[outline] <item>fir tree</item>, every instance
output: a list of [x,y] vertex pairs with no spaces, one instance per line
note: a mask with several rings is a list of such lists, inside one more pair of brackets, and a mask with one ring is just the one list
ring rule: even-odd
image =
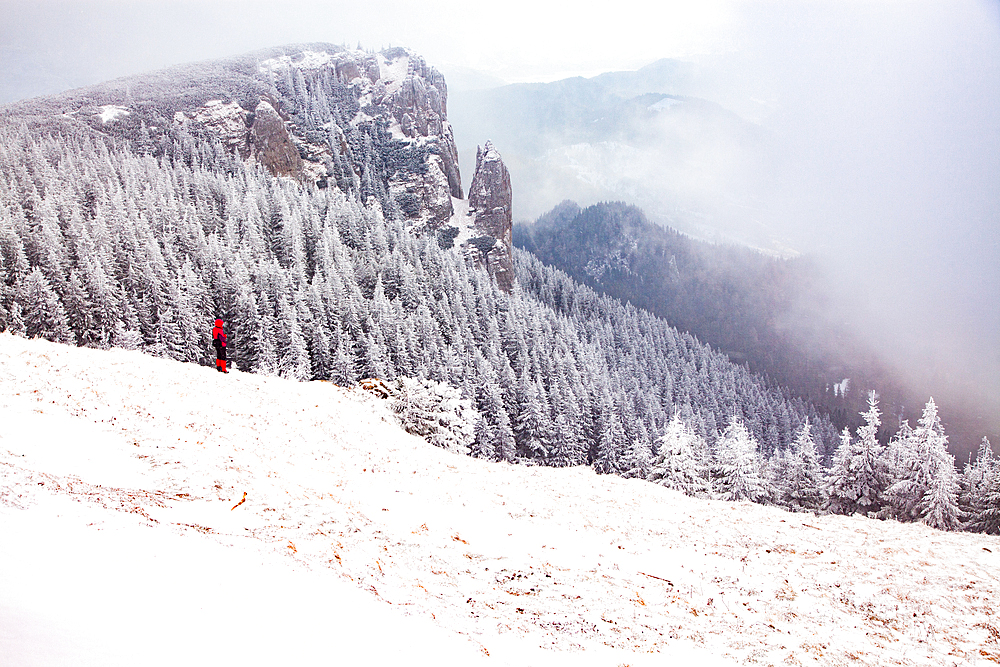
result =
[[993,534],[1000,534],[1000,464],[993,454],[989,440],[984,437],[977,453],[975,464],[967,466],[964,475],[967,489],[968,525],[970,530]]
[[747,500],[758,503],[769,495],[769,490],[762,476],[760,458],[758,452],[758,444],[738,417],[734,416],[716,444],[717,451],[716,456],[717,480],[716,493],[721,499],[733,501]]
[[849,430],[846,425],[840,435],[840,444],[835,451],[831,467],[827,475],[827,480],[825,489],[827,498],[826,509],[829,513],[850,515],[855,512],[858,493],[856,478],[852,471],[852,463],[856,452],[856,448]]
[[[951,484],[955,483],[955,513],[957,518],[957,482],[952,461],[950,474],[943,465],[947,452],[947,438],[944,434],[935,403],[932,398],[927,404],[916,429],[910,430],[904,426],[896,440],[895,454],[899,467],[896,474],[896,481],[888,491],[894,518],[903,521],[916,521],[924,518],[932,507],[938,507],[943,520],[947,520],[949,509],[938,505],[946,502],[951,493]],[[928,495],[936,485],[934,504]],[[940,475],[941,480],[934,481]]]
[[601,411],[600,428],[600,433],[597,445],[597,457],[594,463],[595,470],[601,474],[621,474],[626,468],[626,457],[625,453],[627,445],[625,432],[621,417],[610,399],[606,399]]
[[544,397],[539,383],[530,381],[525,374],[522,378],[520,393],[520,410],[514,429],[519,455],[528,459],[543,460],[548,456],[550,449],[551,430],[548,421],[548,407],[543,403]]
[[647,479],[690,496],[701,497],[711,497],[711,487],[706,478],[707,469],[697,457],[696,452],[703,452],[706,448],[703,441],[675,414],[661,437],[657,439],[658,453],[652,463],[650,473]]
[[41,337],[53,341],[68,344],[76,344],[75,336],[70,328],[64,308],[57,295],[40,269],[36,267],[25,277],[18,290],[18,302],[23,305],[23,312],[20,316],[23,322],[24,335],[29,338]]
[[496,459],[496,442],[495,429],[493,429],[485,418],[480,418],[476,423],[474,429],[474,436],[470,453],[474,458],[491,459]]
[[922,522],[932,527],[942,530],[956,530],[960,525],[960,514],[958,506],[958,496],[959,486],[953,457],[947,450],[947,439],[932,397],[926,405],[922,416],[914,433],[917,451],[922,459],[926,456],[926,480],[924,484],[922,470],[915,480],[917,485],[927,484],[916,508],[916,512]]
[[851,471],[855,477],[857,490],[856,511],[873,517],[882,506],[884,493],[886,488],[886,476],[881,463],[882,447],[878,440],[878,431],[881,424],[881,413],[878,406],[878,394],[871,390],[868,395],[868,410],[861,415],[865,422],[857,431],[857,450],[851,463]]
[[781,458],[780,473],[772,477],[772,484],[775,488],[779,505],[797,510],[817,511],[823,507],[825,501],[822,490],[824,485],[823,473],[816,451],[816,446],[811,433],[811,425],[806,421],[800,428],[793,443],[789,449],[774,455]]

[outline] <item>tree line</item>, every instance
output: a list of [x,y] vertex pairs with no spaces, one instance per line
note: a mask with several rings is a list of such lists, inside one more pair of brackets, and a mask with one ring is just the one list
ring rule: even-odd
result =
[[738,418],[734,418],[714,444],[707,442],[675,416],[659,440],[659,453],[652,465],[648,479],[691,496],[750,501],[776,505],[791,510],[864,516],[908,522],[919,521],[944,531],[961,529],[1000,534],[1000,467],[985,437],[976,458],[959,475],[952,455],[947,451],[947,438],[933,398],[928,401],[915,428],[906,421],[885,446],[876,438],[882,420],[876,392],[868,395],[868,408],[861,416],[863,424],[853,433],[845,426],[829,467],[824,467],[810,425],[803,423],[790,446],[774,452],[770,457],[763,456],[754,438]]
[[460,388],[484,415],[477,455],[558,465],[591,463],[608,472],[643,475],[654,452],[653,442],[676,412],[708,439],[738,413],[768,453],[783,446],[803,423],[810,422],[824,444],[836,441],[834,428],[815,409],[646,312],[599,295],[521,251],[516,256],[517,285],[509,296],[456,252],[440,248],[434,236],[410,234],[399,219],[386,219],[376,201],[334,188],[321,189],[270,176],[254,163],[236,160],[214,145],[188,140],[182,128],[158,156],[87,131],[34,131],[25,123],[0,128],[0,327],[22,334],[93,347],[120,346],[193,363],[211,364],[210,322],[221,316],[230,327],[233,363],[241,370],[349,385],[366,376],[427,378]]

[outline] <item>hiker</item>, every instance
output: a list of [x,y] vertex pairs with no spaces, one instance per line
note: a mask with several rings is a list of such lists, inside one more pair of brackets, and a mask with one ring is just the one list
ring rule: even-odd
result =
[[226,356],[227,336],[223,329],[223,319],[215,319],[215,326],[212,331],[213,339],[213,346],[215,347],[217,355],[217,370],[223,373],[227,373],[226,364]]

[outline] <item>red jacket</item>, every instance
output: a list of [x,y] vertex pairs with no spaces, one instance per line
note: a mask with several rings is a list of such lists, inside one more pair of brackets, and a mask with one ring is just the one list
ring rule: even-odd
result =
[[213,345],[220,347],[226,347],[226,341],[227,337],[222,327],[222,320],[216,320],[215,325],[212,331],[213,339]]

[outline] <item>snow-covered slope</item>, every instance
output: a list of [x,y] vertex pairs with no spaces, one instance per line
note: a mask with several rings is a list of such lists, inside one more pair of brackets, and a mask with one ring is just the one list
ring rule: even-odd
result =
[[215,370],[125,352],[81,349],[0,334],[0,658],[15,665],[276,664],[423,664],[614,665],[679,664],[958,665],[1000,660],[994,601],[1000,598],[1000,538],[855,518],[789,514],[769,507],[694,500],[642,481],[595,475],[591,470],[516,467],[449,454],[403,432],[377,398],[322,382],[303,383]]

